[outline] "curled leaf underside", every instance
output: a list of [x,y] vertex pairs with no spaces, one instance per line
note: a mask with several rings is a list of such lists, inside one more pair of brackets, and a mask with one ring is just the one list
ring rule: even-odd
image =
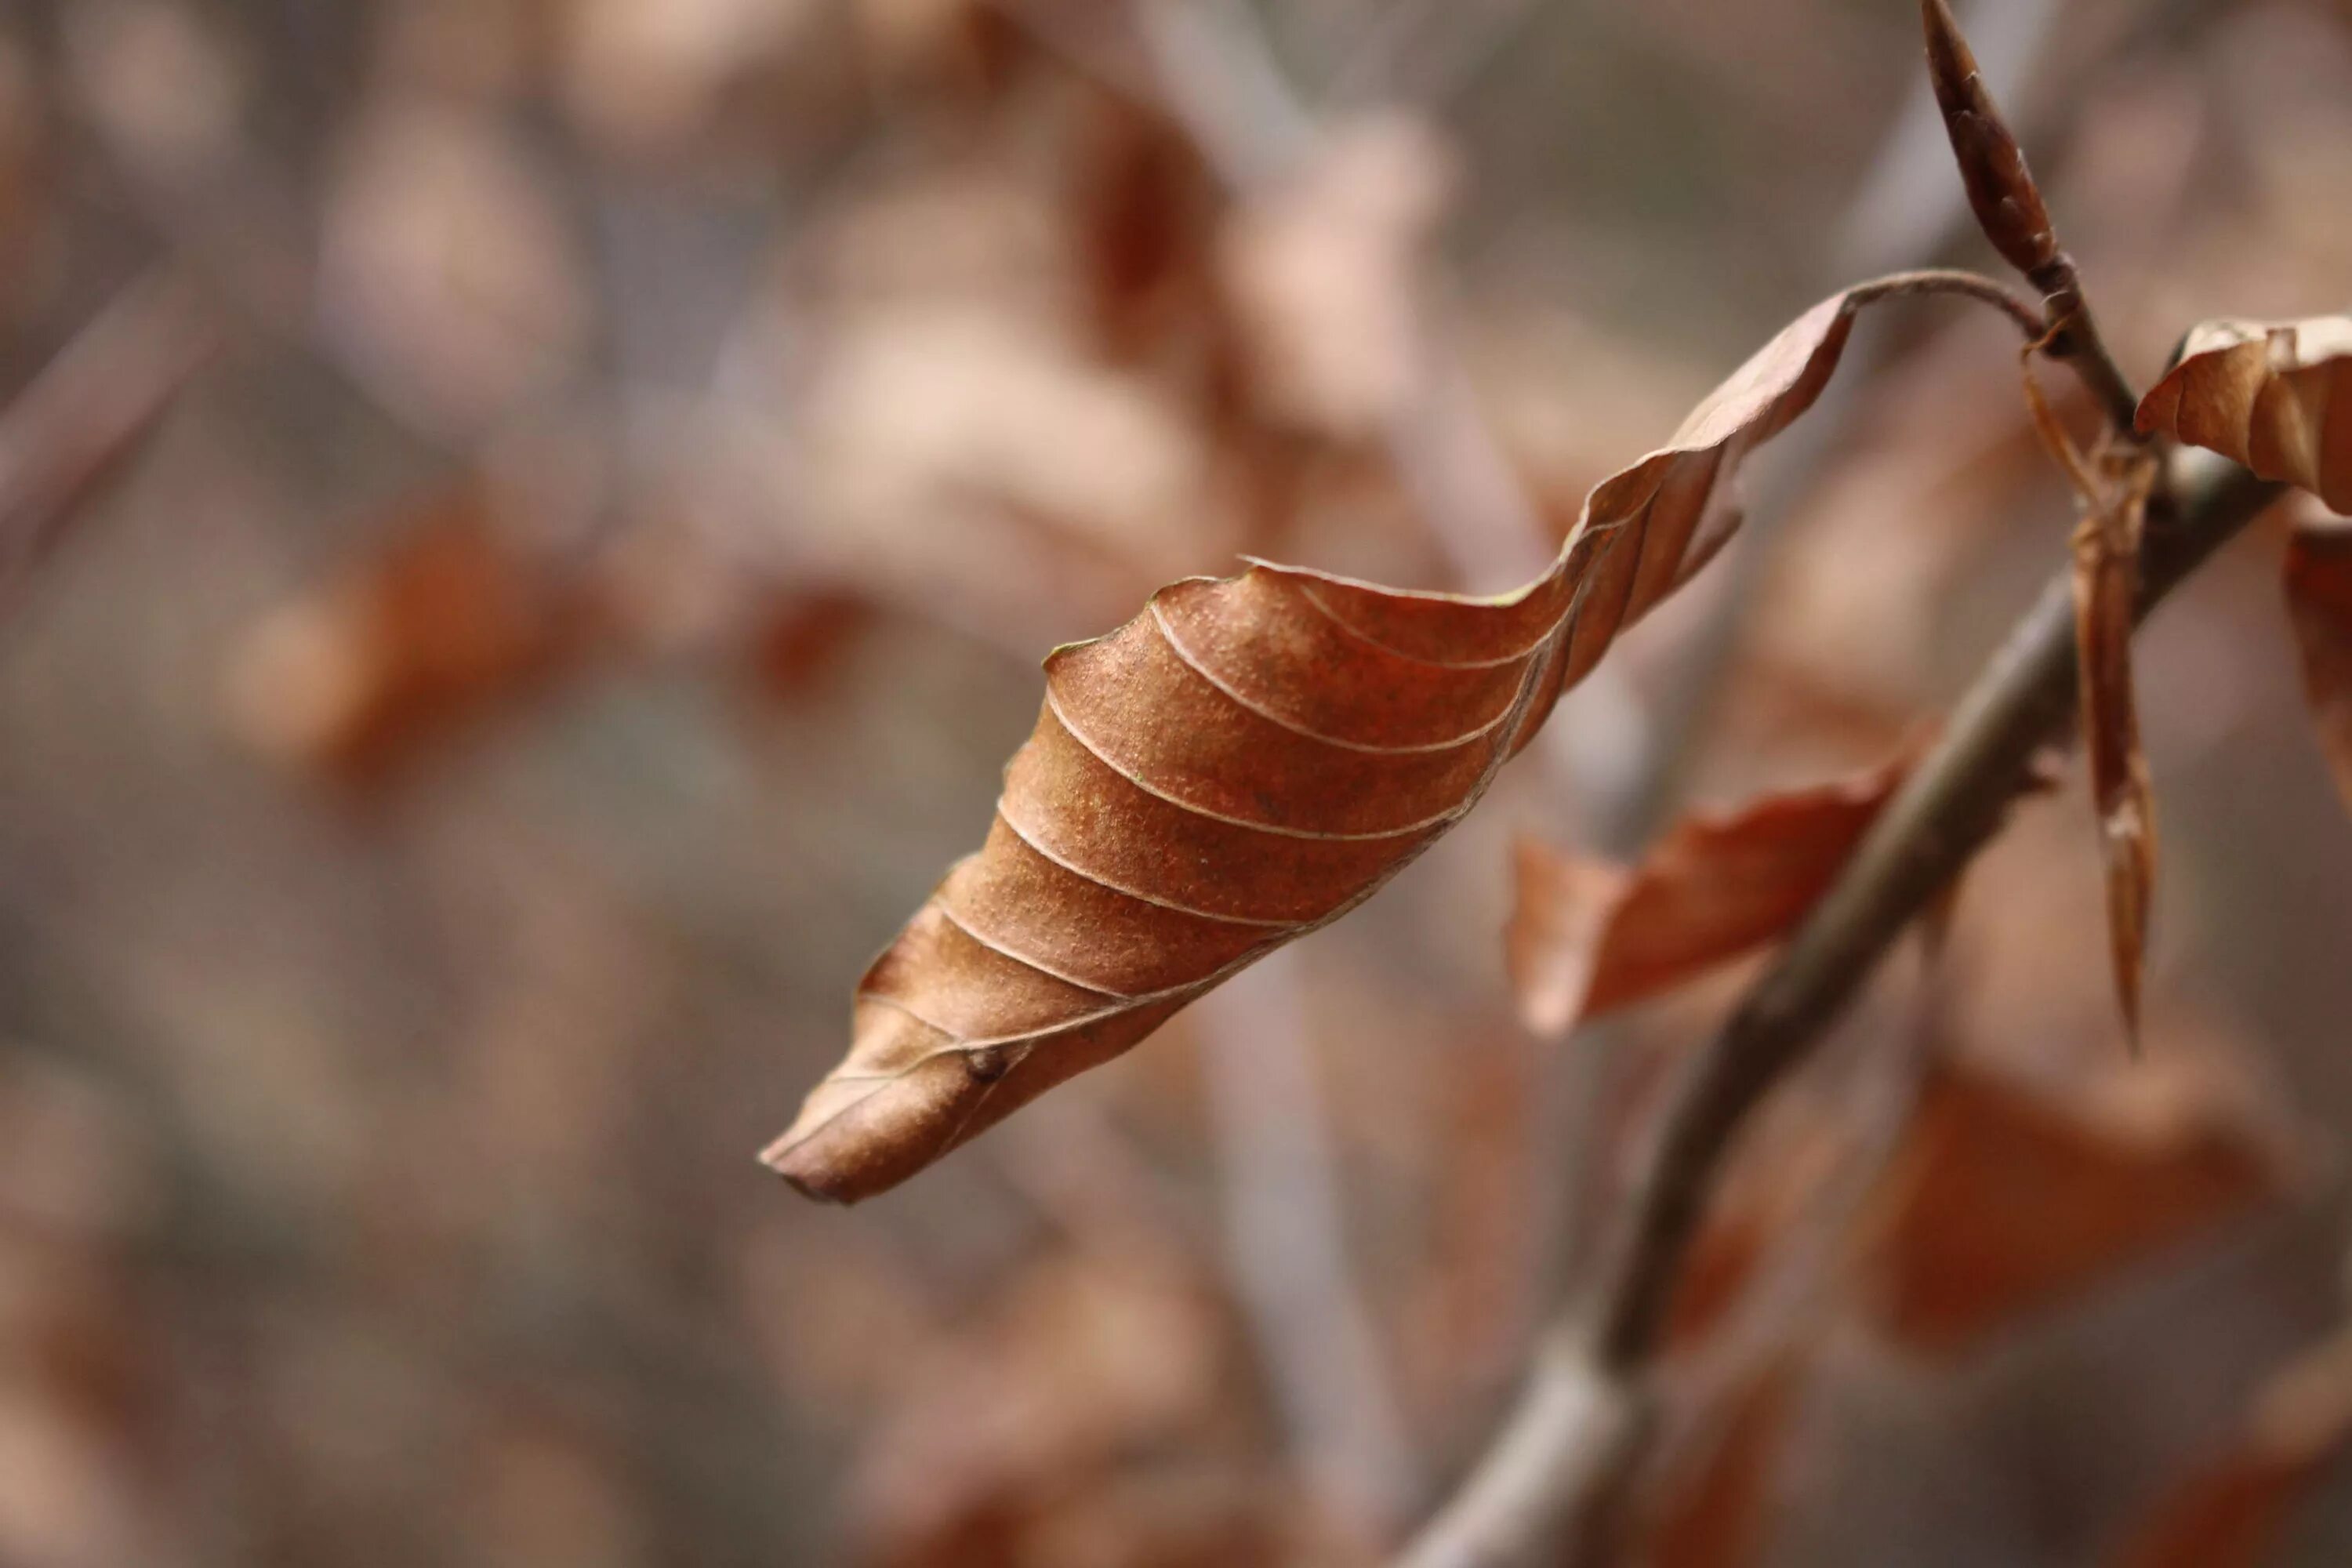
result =
[[1236,577],[1174,583],[1118,632],[1050,655],[1045,700],[1034,732],[1012,759],[987,843],[952,870],[857,987],[852,1047],[762,1159],[807,1194],[846,1203],[893,1186],[1058,1082],[1127,1050],[1187,1003],[1248,963],[1359,904],[1474,806],[1500,768],[1624,628],[1685,579],[1737,524],[1728,484],[1744,454],[1809,408],[1834,369],[1860,300],[1845,292],[1792,321],[1695,411],[1671,442],[1595,488],[1551,569],[1516,593],[1489,599],[1393,590],[1305,569],[1258,563]]
[[2230,457],[2265,479],[2291,483],[2315,494],[2336,513],[2352,513],[2352,316],[2335,315],[2278,324],[2221,319],[2193,328],[2175,365],[2141,401],[2136,423],[2141,434],[2164,434]]

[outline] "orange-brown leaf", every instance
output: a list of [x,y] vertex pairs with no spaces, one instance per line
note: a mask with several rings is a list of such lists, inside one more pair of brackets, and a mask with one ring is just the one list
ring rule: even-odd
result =
[[1732,814],[1688,817],[1660,840],[1635,868],[1599,863],[1527,841],[1517,848],[1516,902],[1506,939],[1507,959],[1525,1023],[1538,1033],[1564,1032],[1581,1019],[1669,989],[1780,937],[1802,917],[1829,885],[1908,769],[1908,754],[1849,779],[1759,798]]
[[230,699],[235,721],[256,746],[354,788],[374,784],[499,703],[533,688],[588,648],[604,614],[584,584],[560,584],[498,535],[482,490],[468,483],[427,503],[382,556],[274,612],[248,637],[231,670]]
[[2231,320],[2206,322],[2190,331],[2179,361],[2141,402],[2136,422],[2139,432],[2166,434],[2233,458],[2264,478],[2292,483],[2315,494],[2337,513],[2352,512],[2352,316],[2336,315],[2275,324]]
[[2352,1339],[2339,1333],[2273,1373],[2260,1392],[2246,1429],[2231,1450],[2171,1487],[2115,1558],[2116,1568],[2259,1568],[2276,1560],[2294,1514],[2313,1485],[2352,1441]]
[[2347,806],[2352,808],[2352,526],[2307,524],[2297,529],[2289,542],[2284,575],[2287,605],[2298,644],[2306,691],[2323,750],[2338,789]]
[[1270,950],[1344,913],[1396,873],[1477,802],[1500,767],[1625,626],[1675,587],[1728,524],[1728,480],[1747,449],[1780,430],[1815,400],[1843,350],[1858,301],[1841,293],[1796,320],[1695,411],[1671,443],[1597,487],[1551,570],[1515,594],[1487,599],[1392,590],[1304,569],[1259,563],[1234,579],[1182,581],[1155,595],[1145,613],[1108,637],[1057,650],[1047,661],[1047,697],[1034,734],[1013,758],[988,843],[952,871],[858,986],[852,1049],[762,1158],[808,1194],[849,1202],[892,1186],[1059,1081],[1128,1049],[1192,998]]
[[2256,1451],[2231,1453],[2209,1469],[2187,1479],[2162,1500],[2155,1513],[2116,1559],[2119,1568],[2262,1568],[2273,1559],[2287,1513],[2313,1478],[2316,1464]]
[[2064,1107],[2001,1075],[1956,1062],[1935,1068],[1864,1235],[1862,1256],[1866,1288],[1882,1322],[1899,1341],[1933,1352],[1954,1352],[2279,1192],[2286,1174],[2277,1152],[2245,1125],[2220,1114],[2181,1057],[2158,1057],[2139,1065],[2125,1082],[2138,1097]]
[[2153,468],[2134,458],[2110,494],[2094,500],[2078,525],[2073,540],[2073,577],[2082,721],[2105,864],[2111,961],[2118,1000],[2128,1037],[2137,1047],[2141,976],[2156,871],[2156,832],[2153,793],[2138,732],[2130,660],[2141,532]]
[[1773,1492],[1783,1478],[1787,1452],[1806,1389],[1802,1352],[1785,1349],[1753,1373],[1708,1416],[1718,1429],[1710,1434],[1706,1450],[1683,1473],[1671,1475],[1639,1560],[1651,1568],[1735,1568],[1757,1561],[1773,1520]]

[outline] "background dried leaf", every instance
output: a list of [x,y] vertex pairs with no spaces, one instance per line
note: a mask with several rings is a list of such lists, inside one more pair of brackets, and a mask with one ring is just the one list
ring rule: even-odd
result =
[[1792,928],[1827,887],[1907,771],[1908,755],[1846,780],[1760,798],[1729,813],[1685,819],[1658,841],[1635,868],[1615,868],[1523,840],[1516,857],[1516,895],[1506,941],[1507,960],[1525,1023],[1538,1032],[1561,1033],[1581,1019],[1653,995],[1771,942]]
[[2312,1348],[2276,1371],[2258,1392],[2244,1427],[2229,1451],[2172,1485],[2113,1559],[2115,1568],[2258,1568],[2279,1560],[2294,1515],[2326,1467],[2339,1457],[2352,1434],[2352,1343],[2338,1336]]
[[461,728],[518,699],[589,650],[606,617],[594,585],[575,571],[567,582],[552,562],[538,560],[498,529],[489,495],[469,483],[404,514],[388,552],[275,613],[254,628],[226,675],[231,721],[256,748],[352,786],[372,785]]
[[1886,1333],[1930,1353],[1951,1356],[2198,1231],[2261,1205],[2283,1192],[2285,1176],[2277,1150],[2206,1090],[2206,1081],[2186,1058],[2142,1064],[2138,1078],[2089,1106],[2054,1103],[2018,1080],[1960,1063],[1939,1066],[1931,1075],[1862,1243],[1863,1288]]
[[2221,319],[2191,329],[2177,363],[2145,396],[2136,420],[2140,432],[2167,434],[2242,461],[2263,477],[2297,485],[2318,496],[2338,513],[2352,512],[2352,317],[2326,316],[2279,324]]

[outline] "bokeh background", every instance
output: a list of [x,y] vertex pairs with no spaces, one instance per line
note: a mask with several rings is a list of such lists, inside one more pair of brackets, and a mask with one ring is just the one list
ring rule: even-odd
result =
[[[1377,900],[893,1194],[848,1212],[804,1203],[753,1162],[841,1048],[858,972],[987,824],[1000,765],[1030,728],[1046,648],[1117,626],[1160,583],[1261,554],[1413,586],[1502,589],[1546,561],[1589,486],[1646,450],[1780,322],[1851,277],[1935,260],[1987,266],[1922,94],[1916,12],[1897,0],[13,0],[0,6],[0,491],[174,394],[0,604],[0,1563],[15,1565],[1223,1564],[1369,1562],[1428,1510],[1488,1431],[1545,1310],[1591,1257],[1664,1076],[1723,1013],[1737,973],[1558,1041],[1519,1028],[1501,965],[1515,836],[1626,857],[1680,815],[1876,763],[1944,708],[2063,553],[2073,504],[2028,426],[2007,329],[1936,301],[1874,313],[1830,399],[1759,468],[1749,531],[1572,699],[1469,823]],[[2145,1058],[2126,1058],[2109,998],[2092,816],[2073,768],[1969,878],[1935,971],[1907,953],[1748,1142],[1678,1314],[1666,1438],[1640,1479],[1643,1562],[1884,1565],[2342,1563],[2351,1510],[2340,1167],[2352,1123],[2352,832],[2310,735],[2278,595],[2275,520],[2194,581],[2141,643],[2140,689],[2165,837]],[[2338,4],[1983,0],[1961,8],[2127,368],[2145,382],[2194,320],[2340,309],[2352,268],[2352,13]]]

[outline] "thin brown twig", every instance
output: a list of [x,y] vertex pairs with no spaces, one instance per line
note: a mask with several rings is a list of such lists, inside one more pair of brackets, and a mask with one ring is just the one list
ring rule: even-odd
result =
[[[1516,1411],[1486,1458],[1400,1560],[1405,1568],[1496,1568],[1549,1559],[1560,1542],[1606,1539],[1605,1516],[1652,1415],[1642,1373],[1654,1356],[1671,1295],[1727,1155],[1752,1110],[1813,1051],[1895,940],[1997,832],[2011,803],[2033,785],[2035,754],[2067,735],[2076,710],[2077,663],[2071,572],[2060,572],[1986,667],[1936,746],[1888,805],[1837,882],[1684,1075],[1644,1162],[1593,1308],[1557,1326]],[[2151,511],[2141,553],[2137,620],[2258,513],[2278,491],[2241,468],[2182,451],[2171,496]]]
[[2045,338],[2049,328],[2041,310],[2015,290],[1988,276],[1959,268],[1918,268],[1891,273],[1854,286],[1848,292],[1857,305],[1892,298],[1942,294],[1970,298],[1990,305],[2008,316],[2032,342]]

